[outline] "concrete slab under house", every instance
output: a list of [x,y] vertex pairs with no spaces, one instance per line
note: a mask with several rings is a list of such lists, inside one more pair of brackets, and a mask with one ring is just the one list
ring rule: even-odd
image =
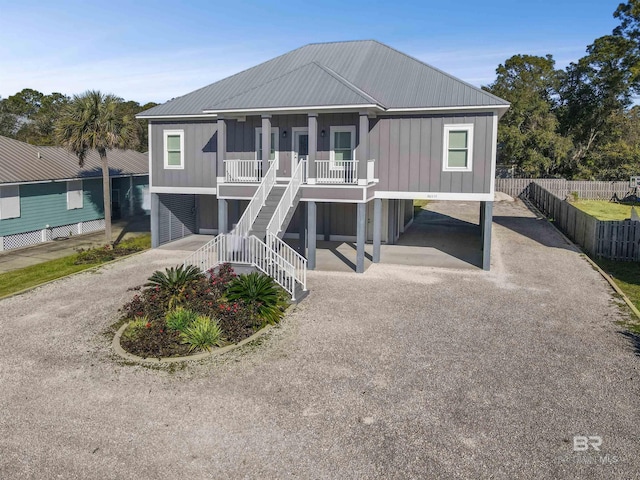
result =
[[[462,253],[461,265],[489,269],[498,118],[510,107],[506,101],[376,41],[351,41],[307,45],[137,115],[149,121],[149,145],[152,243],[155,247],[195,234],[216,235],[185,261],[205,269],[225,261],[251,264],[269,274],[295,297],[296,288],[306,289],[306,270],[328,268],[329,256],[317,253],[322,250],[355,249],[355,259],[342,262],[358,273],[364,273],[367,264],[400,257],[387,247],[404,243],[405,247],[429,249],[429,235],[445,235],[435,219],[421,212],[419,222],[414,221],[413,200],[477,202],[477,225],[474,220],[477,255]],[[420,266],[419,253],[413,250],[409,256]]]

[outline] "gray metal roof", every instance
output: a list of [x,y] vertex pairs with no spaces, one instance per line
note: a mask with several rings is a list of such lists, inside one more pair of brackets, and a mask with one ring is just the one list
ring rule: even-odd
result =
[[[89,151],[82,169],[78,166],[78,160],[76,155],[61,147],[43,146],[35,146],[9,138],[0,136],[0,183],[26,183],[30,182],[76,178],[102,177],[100,157],[96,151]],[[121,150],[115,149],[107,151],[107,155],[111,176],[148,174],[148,154],[130,150]]]
[[487,106],[509,106],[508,102],[379,42],[368,40],[359,41],[310,44],[141,113],[139,117],[171,115],[197,115],[206,111],[216,111],[286,107],[293,106],[318,106],[376,104],[385,109]]

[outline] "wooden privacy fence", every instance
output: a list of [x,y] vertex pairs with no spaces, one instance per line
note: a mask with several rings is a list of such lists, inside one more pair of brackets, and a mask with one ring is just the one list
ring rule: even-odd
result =
[[586,199],[591,199],[610,200],[615,194],[620,198],[625,197],[630,190],[629,182],[623,181],[571,181],[563,179],[512,178],[497,178],[495,181],[495,190],[503,192],[514,197],[518,197],[522,195],[529,196],[529,186],[533,183],[541,186],[563,200],[568,195],[576,192],[579,198]]
[[542,212],[549,218],[573,241],[578,244],[590,255],[618,261],[640,261],[640,222],[631,220],[617,221],[601,221],[577,208],[548,190],[536,182],[531,182],[528,187],[526,197]]

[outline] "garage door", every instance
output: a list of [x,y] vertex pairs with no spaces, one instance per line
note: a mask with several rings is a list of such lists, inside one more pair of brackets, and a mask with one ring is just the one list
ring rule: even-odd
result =
[[195,195],[167,194],[159,194],[159,243],[162,244],[182,238],[195,233],[196,221]]

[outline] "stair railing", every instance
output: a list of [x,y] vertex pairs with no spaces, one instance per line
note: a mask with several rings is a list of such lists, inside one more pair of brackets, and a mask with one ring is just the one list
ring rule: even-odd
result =
[[[255,236],[242,236],[234,234],[220,234],[188,257],[184,262],[185,266],[193,265],[205,272],[224,263],[244,264],[253,266],[272,278],[291,295],[293,301],[295,302],[296,282],[300,283],[306,291],[306,259],[300,256],[304,262],[304,267],[299,262],[295,265],[288,261],[286,257],[274,250]],[[284,249],[285,255],[289,255],[288,251]],[[274,237],[280,242],[280,238]],[[282,242],[286,247],[291,248]]]
[[260,211],[264,205],[268,196],[276,182],[276,176],[279,165],[278,159],[274,159],[271,163],[267,172],[264,176],[249,204],[231,233],[240,236],[248,236],[252,226]]
[[284,192],[266,229],[266,233],[276,235],[279,233],[288,214],[295,201],[298,191],[303,183],[306,166],[306,161],[303,160],[298,163],[292,173],[291,179]]

